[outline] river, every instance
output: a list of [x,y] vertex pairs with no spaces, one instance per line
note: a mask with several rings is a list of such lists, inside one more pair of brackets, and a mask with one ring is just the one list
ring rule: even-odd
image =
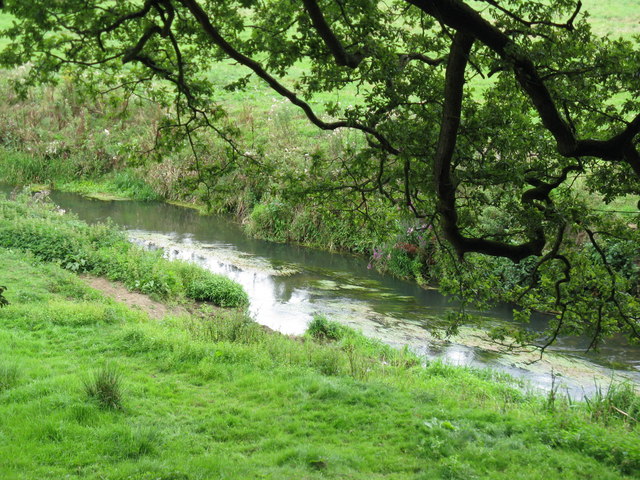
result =
[[[556,373],[555,385],[575,399],[593,392],[597,383],[605,388],[612,378],[629,380],[640,385],[640,347],[630,345],[621,338],[610,339],[597,353],[584,353],[588,340],[574,337],[561,338],[550,354],[536,363],[537,354],[516,355],[499,352],[478,329],[464,328],[461,336],[445,340],[434,338],[429,329],[457,306],[435,290],[425,290],[412,283],[396,279],[369,269],[365,258],[296,246],[256,240],[246,236],[239,225],[222,216],[202,216],[195,210],[158,202],[116,201],[100,201],[69,193],[54,192],[50,195],[54,202],[89,223],[110,220],[127,230],[131,240],[147,248],[162,248],[167,257],[194,262],[214,272],[226,275],[242,285],[250,296],[250,314],[259,323],[286,334],[302,334],[314,314],[323,314],[328,318],[361,330],[365,334],[397,347],[408,346],[429,360],[437,358],[452,364],[494,368],[524,379],[534,388],[549,390],[552,384],[552,371]],[[486,325],[512,321],[511,309],[505,305],[486,312],[471,312],[483,318]],[[539,315],[529,327],[538,330],[544,327],[545,318]]]

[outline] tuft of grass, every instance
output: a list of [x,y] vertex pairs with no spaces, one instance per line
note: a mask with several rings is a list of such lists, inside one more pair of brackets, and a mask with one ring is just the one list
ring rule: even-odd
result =
[[1,393],[14,387],[18,384],[21,372],[17,365],[2,362],[0,365],[0,393]]
[[123,398],[122,377],[118,370],[112,365],[106,365],[94,372],[92,376],[83,382],[85,392],[87,396],[97,402],[100,407],[105,409],[118,410],[122,409],[123,405]]
[[201,340],[213,342],[227,342],[247,344],[253,344],[265,341],[267,334],[265,330],[258,324],[242,313],[236,312],[218,312],[217,316],[207,316],[203,319],[191,319],[186,325],[193,337]]
[[132,428],[127,426],[115,429],[107,435],[106,441],[107,451],[111,456],[122,459],[138,459],[144,456],[153,455],[157,450],[160,444],[160,436],[158,431],[152,427],[146,426],[137,426]]
[[189,298],[200,301],[209,301],[217,305],[224,307],[242,307],[248,305],[249,301],[248,295],[239,284],[225,277],[208,275],[208,276],[195,279],[186,286],[186,294]]
[[625,382],[617,383],[611,382],[608,388],[604,389],[601,385],[596,385],[596,389],[593,396],[585,399],[588,410],[593,420],[607,424],[615,420],[622,420],[636,425],[640,420],[640,399],[633,385],[629,382]]

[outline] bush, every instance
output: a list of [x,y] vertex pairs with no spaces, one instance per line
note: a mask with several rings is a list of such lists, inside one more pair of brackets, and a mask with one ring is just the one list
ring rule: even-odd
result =
[[224,307],[242,307],[248,305],[249,301],[248,297],[246,293],[239,284],[225,277],[213,274],[209,274],[193,281],[186,286],[186,296],[192,299],[200,301],[209,301],[217,305]]
[[317,340],[326,341],[333,341],[340,340],[344,335],[346,327],[343,326],[337,322],[327,320],[323,315],[315,315],[309,325],[306,332],[308,335]]

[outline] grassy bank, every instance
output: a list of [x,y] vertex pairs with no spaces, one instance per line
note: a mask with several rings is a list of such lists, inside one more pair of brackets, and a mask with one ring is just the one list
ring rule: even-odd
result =
[[38,198],[23,194],[18,196],[17,201],[10,201],[0,197],[0,247],[23,249],[43,261],[56,262],[67,270],[81,273],[86,272],[123,282],[128,288],[170,300],[188,299],[211,302],[222,307],[242,307],[247,305],[249,299],[241,286],[225,277],[213,274],[205,269],[188,263],[163,259],[161,251],[147,251],[130,243],[123,231],[110,224],[89,225],[61,211],[54,205]]
[[[325,319],[316,317],[304,338],[292,338],[266,331],[237,310],[212,310],[205,306],[197,314],[153,320],[91,290],[60,258],[45,258],[38,241],[0,250],[0,284],[8,287],[4,294],[10,305],[0,309],[0,479],[90,478],[131,479],[363,478],[408,479],[538,478],[597,479],[638,478],[640,470],[640,439],[636,423],[640,402],[629,387],[620,386],[586,404],[552,396],[542,397],[522,391],[511,379],[491,371],[454,367],[435,362],[424,366],[414,354],[393,349]],[[72,239],[76,221],[46,206],[2,201],[3,229],[17,220],[5,218],[15,211],[30,222],[46,222],[46,232],[57,231]],[[170,271],[170,263],[157,268]]]

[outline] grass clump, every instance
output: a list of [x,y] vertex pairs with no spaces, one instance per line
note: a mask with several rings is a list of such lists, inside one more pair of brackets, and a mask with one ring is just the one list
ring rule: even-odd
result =
[[20,369],[16,365],[8,363],[0,362],[0,394],[5,391],[10,389],[17,385],[20,377]]
[[597,421],[608,423],[614,420],[622,420],[636,425],[640,420],[640,399],[634,387],[630,382],[616,383],[612,382],[607,389],[603,389],[601,385],[597,385],[593,396],[586,399],[586,404],[592,418]]
[[94,372],[92,376],[83,382],[84,390],[88,397],[94,400],[101,408],[115,410],[120,410],[123,406],[122,376],[114,366],[107,365]]
[[188,284],[186,288],[186,294],[189,298],[200,301],[210,301],[215,304],[224,307],[239,307],[248,305],[249,301],[248,295],[239,284],[225,277],[219,276],[203,275],[199,278],[195,279]]

